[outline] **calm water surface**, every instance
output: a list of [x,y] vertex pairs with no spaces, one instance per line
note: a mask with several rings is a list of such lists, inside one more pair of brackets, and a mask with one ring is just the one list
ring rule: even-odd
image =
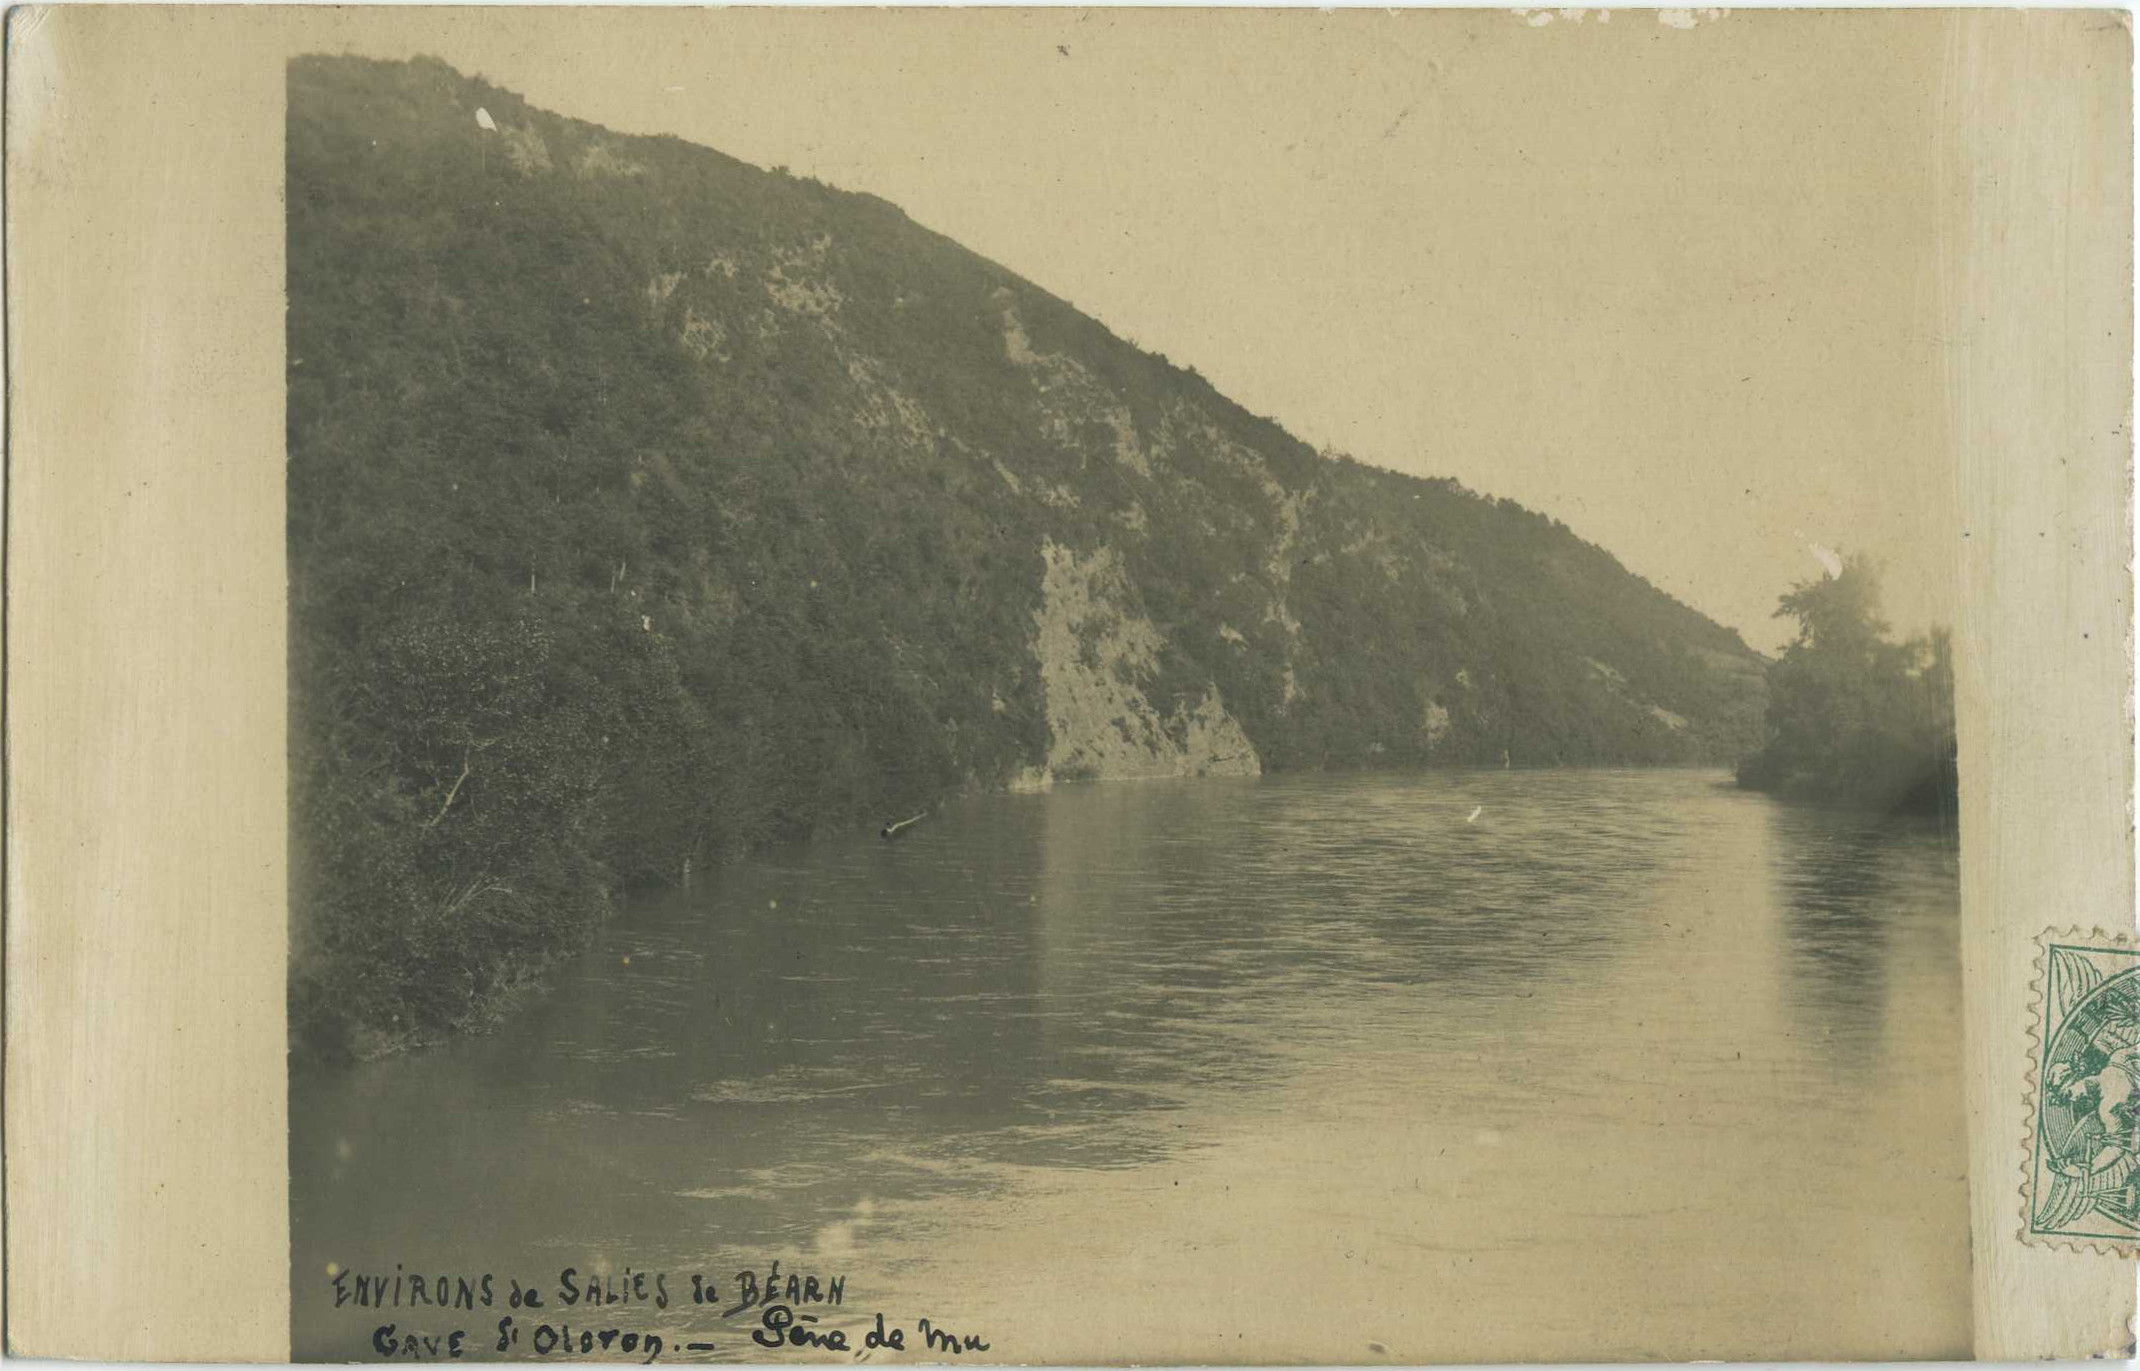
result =
[[[956,804],[893,844],[860,835],[791,846],[631,911],[536,1004],[491,1037],[292,1082],[294,1353],[309,1360],[367,1357],[375,1324],[479,1330],[486,1350],[502,1313],[334,1309],[326,1271],[486,1272],[527,1274],[552,1291],[562,1268],[691,1272],[731,1285],[742,1267],[845,1275],[845,1302],[819,1326],[936,1323],[987,1338],[994,1360],[1456,1360],[1967,1356],[1968,1304],[1955,854],[1935,829],[1772,803],[1697,771],[1478,773],[1081,786]],[[751,1318],[693,1306],[520,1316],[651,1330],[748,1360]]]

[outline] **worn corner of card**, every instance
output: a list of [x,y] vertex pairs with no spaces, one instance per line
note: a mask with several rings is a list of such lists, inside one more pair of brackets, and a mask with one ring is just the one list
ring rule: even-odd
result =
[[2127,1257],[2140,1255],[2140,944],[2132,935],[2049,929],[2037,939],[2031,1010],[2021,1240],[2028,1244]]

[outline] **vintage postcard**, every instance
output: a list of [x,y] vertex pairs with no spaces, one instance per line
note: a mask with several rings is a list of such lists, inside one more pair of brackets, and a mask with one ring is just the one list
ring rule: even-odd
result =
[[299,1361],[1353,1364],[2015,1358],[2129,1351],[2140,1200],[2131,790],[2131,31],[2120,11],[56,9],[8,18],[8,1342],[17,1355]]

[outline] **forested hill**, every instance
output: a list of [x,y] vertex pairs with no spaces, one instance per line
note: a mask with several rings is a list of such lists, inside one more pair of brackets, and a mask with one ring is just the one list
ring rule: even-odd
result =
[[1376,765],[1729,762],[1758,742],[1763,664],[1734,634],[1666,596],[1542,513],[1315,452],[1179,368],[874,198],[751,166],[672,138],[626,137],[552,114],[435,61],[396,63],[334,57],[293,62],[288,88],[288,406],[296,1023],[323,1040],[466,1023],[527,968],[574,941],[622,884],[665,879],[770,838],[911,812],[952,791],[1074,779]]

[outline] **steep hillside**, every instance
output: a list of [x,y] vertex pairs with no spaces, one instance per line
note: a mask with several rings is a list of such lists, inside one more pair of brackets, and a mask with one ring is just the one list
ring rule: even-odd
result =
[[674,139],[624,137],[553,115],[438,63],[306,57],[289,69],[289,501],[293,696],[293,1021],[323,1048],[468,1024],[543,959],[575,944],[621,884],[667,880],[768,839],[908,810],[960,788],[1339,766],[1731,761],[1759,738],[1762,664],[1733,634],[1666,596],[1544,514],[1314,452],[1182,370],[874,199],[753,167]]

